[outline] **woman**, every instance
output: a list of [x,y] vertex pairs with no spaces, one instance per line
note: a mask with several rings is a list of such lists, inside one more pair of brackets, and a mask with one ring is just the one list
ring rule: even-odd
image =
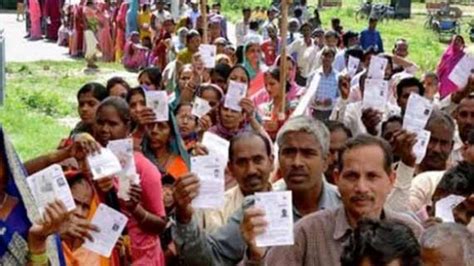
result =
[[449,78],[449,76],[457,64],[463,57],[465,54],[464,50],[465,44],[463,37],[459,35],[455,35],[452,40],[450,44],[444,53],[437,68],[437,73],[439,80],[439,91],[441,99],[458,90],[463,88],[458,88]]
[[187,151],[189,152],[194,148],[198,141],[198,135],[197,131],[198,123],[198,118],[192,114],[192,110],[193,106],[191,103],[183,103],[178,105],[176,109],[175,114],[179,130],[184,142]]
[[127,96],[127,102],[129,105],[132,123],[131,128],[131,135],[134,140],[134,146],[135,150],[140,150],[142,142],[145,132],[145,125],[142,120],[143,112],[146,107],[146,101],[145,97],[144,88],[140,87],[135,87],[130,90]]
[[151,26],[152,11],[151,13],[149,4],[143,4],[142,8],[138,16],[138,22],[140,37],[140,39],[143,43],[143,40],[147,37],[151,38],[151,29],[150,24]]
[[129,37],[127,41],[124,49],[123,64],[127,70],[136,72],[143,68],[147,67],[149,53],[149,49],[145,47],[140,44],[140,38],[138,32],[132,32]]
[[30,40],[37,40],[42,38],[41,23],[41,9],[40,5],[39,0],[30,0],[29,3],[30,25],[31,23],[29,35],[30,35]]
[[261,73],[263,65],[261,62],[261,50],[260,45],[257,41],[249,40],[247,44],[244,45],[243,50],[242,64],[245,68],[249,74],[249,76],[250,80],[251,80],[255,79],[258,74]]
[[[133,184],[130,193],[130,200],[126,202],[121,202],[121,208],[129,219],[127,227],[131,242],[132,265],[138,265],[165,266],[164,257],[159,238],[159,234],[164,231],[167,221],[163,218],[166,216],[162,197],[162,192],[161,175],[157,168],[140,152],[134,152],[134,159],[140,180],[139,186]],[[126,101],[118,97],[110,97],[103,101],[97,110],[96,118],[96,122],[94,126],[94,137],[102,146],[106,147],[109,141],[127,138],[130,132],[131,115]],[[113,182],[111,186],[101,186],[102,191],[106,192],[113,189]]]
[[[68,217],[66,208],[62,202],[57,200],[47,206],[42,218],[39,213],[29,188],[26,182],[26,173],[11,143],[0,126],[0,194],[1,198],[0,205],[0,225],[2,229],[2,235],[0,239],[0,265],[65,265],[58,237],[49,238],[47,237],[58,231],[60,227]],[[42,221],[42,222],[33,223],[30,221]]]
[[102,53],[102,60],[105,62],[112,62],[114,59],[114,47],[111,32],[111,18],[110,13],[106,4],[102,2],[99,7],[100,12],[98,12],[98,23],[99,21],[98,37],[100,49]]
[[106,88],[102,84],[94,82],[92,82],[84,85],[80,88],[77,94],[78,108],[78,113],[81,120],[75,127],[71,132],[71,136],[80,133],[92,133],[92,127],[95,120],[95,116],[96,110],[102,100],[103,100],[108,96]]
[[152,161],[158,168],[163,176],[169,175],[176,179],[189,171],[188,163],[189,157],[180,134],[175,117],[170,109],[168,121],[147,123],[146,128],[146,133],[142,145],[142,149],[146,157]]
[[148,90],[161,90],[161,85],[162,77],[160,69],[155,67],[148,67],[143,70],[139,73],[138,78],[139,84]]
[[94,4],[93,0],[87,0],[87,4],[84,8],[84,14],[86,29],[84,33],[85,37],[85,44],[86,44],[84,57],[87,63],[87,67],[92,69],[96,69],[99,67],[95,63],[97,59],[99,52],[97,48],[98,44],[97,34],[98,34],[99,21],[98,19],[99,13]]
[[46,34],[46,38],[49,40],[53,41],[57,41],[58,37],[58,32],[59,28],[61,25],[61,1],[59,0],[45,0],[44,4],[43,13],[44,15],[47,19]]
[[117,15],[115,19],[115,25],[116,29],[115,38],[115,58],[116,62],[121,62],[122,60],[123,54],[123,50],[125,45],[126,37],[126,16],[128,8],[128,4],[125,0],[124,2],[122,2],[119,8]]
[[[269,96],[270,100],[262,103],[257,106],[258,113],[263,119],[263,126],[267,133],[268,133],[272,140],[275,140],[278,131],[288,118],[296,107],[296,102],[291,100],[288,93],[290,91],[291,85],[287,80],[286,84],[280,84],[280,69],[277,67],[273,67],[265,72],[265,90]],[[285,88],[285,107],[282,108],[283,99],[284,95],[282,91],[283,85]]]
[[137,32],[138,30],[138,12],[139,0],[131,0],[126,13],[126,36],[128,37],[133,32]]

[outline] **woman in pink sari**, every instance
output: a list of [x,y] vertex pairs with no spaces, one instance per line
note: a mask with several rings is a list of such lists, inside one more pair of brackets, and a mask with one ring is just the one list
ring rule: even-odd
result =
[[108,62],[112,62],[114,58],[114,49],[112,37],[111,32],[111,18],[110,13],[106,4],[105,3],[101,3],[99,8],[100,12],[98,13],[99,27],[98,33],[99,45],[102,53],[102,57],[103,61]]
[[84,49],[84,40],[85,22],[83,10],[83,6],[84,0],[81,0],[80,4],[74,6],[73,17],[73,32],[71,36],[70,45],[70,55],[74,57],[83,55]]
[[145,47],[140,44],[140,37],[138,32],[132,32],[126,43],[124,51],[123,60],[123,64],[125,68],[131,71],[137,71],[147,66],[149,53],[149,48]]
[[126,29],[126,15],[128,8],[128,3],[124,2],[122,2],[119,8],[115,23],[116,23],[116,29],[115,50],[115,58],[116,62],[121,62],[123,56],[125,43],[126,39],[125,33]]
[[29,4],[30,18],[31,25],[30,30],[30,39],[33,40],[37,40],[42,38],[41,23],[41,8],[39,2],[39,0],[30,0]]
[[439,91],[441,99],[456,91],[460,88],[449,79],[451,72],[457,64],[462,58],[465,54],[464,50],[465,44],[463,37],[459,35],[455,35],[452,40],[450,44],[444,53],[439,64],[437,68],[437,73],[439,81]]

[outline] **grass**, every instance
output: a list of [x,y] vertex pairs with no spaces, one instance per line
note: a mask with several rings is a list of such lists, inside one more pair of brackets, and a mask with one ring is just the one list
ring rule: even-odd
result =
[[[97,80],[100,76],[83,74],[84,63],[82,61],[62,62],[39,61],[32,63],[7,63],[7,80],[5,105],[0,108],[0,122],[7,133],[12,140],[20,156],[25,160],[32,158],[56,148],[61,139],[67,137],[71,128],[60,122],[60,118],[71,117],[76,117],[76,101],[75,96],[78,89],[86,82]],[[120,69],[120,65],[106,64],[108,69]]]

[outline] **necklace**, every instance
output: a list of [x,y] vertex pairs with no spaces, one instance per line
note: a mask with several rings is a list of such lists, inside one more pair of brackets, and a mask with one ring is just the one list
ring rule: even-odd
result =
[[8,196],[5,192],[4,197],[0,205],[0,210],[3,209],[4,206],[7,200]]

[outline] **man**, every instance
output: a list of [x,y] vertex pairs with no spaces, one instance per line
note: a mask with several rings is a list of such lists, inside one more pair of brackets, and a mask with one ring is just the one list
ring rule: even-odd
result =
[[[315,75],[319,75],[319,81],[318,88],[314,96],[314,108],[313,115],[318,119],[324,121],[328,120],[329,117],[339,96],[338,83],[338,76],[337,72],[333,69],[332,65],[336,54],[336,50],[329,47],[325,47],[322,51],[321,55],[322,66],[316,71]],[[313,76],[313,81],[315,78]]]
[[151,22],[151,26],[154,31],[158,34],[161,32],[162,26],[165,20],[165,18],[171,17],[171,13],[165,9],[166,0],[157,0],[156,5],[156,10],[152,15]]
[[299,71],[297,73],[296,81],[298,85],[302,86],[306,86],[307,79],[314,70],[316,66],[315,62],[317,53],[320,50],[315,46],[311,36],[311,25],[308,23],[303,23],[300,28],[300,32],[303,38],[300,38],[291,43],[288,48],[288,54],[292,56],[296,60]]
[[219,2],[215,2],[217,3],[212,4],[212,14],[210,15],[218,15],[222,17],[221,20],[221,31],[222,37],[223,37],[227,40],[228,40],[227,31],[227,19],[223,16],[221,16],[221,5]]
[[439,97],[440,99],[439,92],[439,81],[436,73],[432,72],[426,72],[421,76],[421,81],[425,89],[425,97],[430,100],[434,102],[434,103],[439,102]]
[[278,36],[277,28],[273,24],[269,24],[266,29],[268,36],[267,40],[264,41],[261,46],[261,49],[263,53],[264,57],[264,61],[266,65],[270,67],[274,64],[279,53],[280,43],[280,39]]
[[268,40],[270,37],[269,33],[268,32],[268,28],[269,26],[273,26],[276,29],[277,26],[275,25],[273,21],[274,21],[277,15],[279,10],[274,6],[272,5],[267,11],[267,19],[262,25],[262,36],[264,41]]
[[236,186],[225,193],[225,205],[221,210],[215,211],[204,211],[202,217],[202,228],[209,232],[215,232],[221,226],[225,224],[228,219],[237,209],[241,207],[245,196],[252,195],[256,192],[267,191],[271,190],[271,186],[269,182],[269,177],[273,169],[273,158],[271,144],[269,140],[263,136],[252,132],[244,132],[232,138],[229,148],[229,159],[228,166],[232,176],[236,179],[238,186]]
[[[288,21],[288,30],[287,45],[290,46],[293,42],[299,38],[298,30],[300,29],[300,23],[297,18],[293,18]],[[280,22],[280,30],[281,28],[282,24]]]
[[235,26],[236,45],[239,46],[244,44],[244,38],[247,34],[249,30],[249,27],[251,15],[251,9],[247,7],[246,7],[242,9],[243,19],[243,21],[237,23]]
[[[279,146],[279,171],[284,179],[273,186],[275,190],[293,190],[293,218],[295,222],[308,214],[323,209],[329,209],[334,208],[340,204],[340,199],[334,187],[326,182],[323,177],[329,145],[329,133],[326,127],[319,121],[303,116],[290,118],[280,130],[277,137],[277,142]],[[192,213],[190,205],[191,200],[197,195],[198,178],[191,179],[185,178],[179,180],[176,186],[175,196],[177,200],[177,221],[174,231],[174,238],[182,260],[187,265],[235,265],[242,260],[246,249],[246,245],[242,236],[240,226],[244,218],[244,211],[255,200],[251,197],[246,198],[242,208],[240,208],[228,219],[227,223],[212,234],[206,234],[198,228],[196,221],[192,220]],[[256,146],[249,144],[247,149],[256,150]],[[253,213],[245,211],[246,218],[250,218]],[[254,192],[263,190],[264,186],[259,189],[253,189]],[[246,151],[247,155],[257,151]],[[240,164],[235,159],[235,164]],[[237,158],[236,154],[233,158]]]
[[406,109],[409,97],[412,93],[416,93],[423,97],[425,90],[422,83],[416,78],[414,77],[409,77],[403,79],[399,81],[396,87],[397,99],[397,104],[400,108],[401,113],[402,117],[404,116]]
[[358,45],[359,41],[359,37],[358,33],[352,31],[348,31],[343,34],[342,39],[344,47],[344,49],[340,50],[336,55],[335,60],[333,66],[335,70],[339,72],[343,71],[346,67],[346,57],[345,55],[349,48]]
[[325,172],[325,176],[328,182],[334,184],[333,175],[339,161],[339,155],[345,143],[348,139],[352,137],[350,130],[341,123],[336,121],[328,121],[327,125],[330,132],[330,141],[328,161],[328,166]]
[[190,30],[192,31],[189,31],[186,37],[186,48],[179,52],[177,56],[177,62],[179,66],[176,68],[179,69],[179,67],[183,65],[192,63],[192,58],[195,53],[199,51],[199,47],[201,43],[201,37],[198,31],[194,30]]
[[259,25],[257,21],[255,20],[251,20],[249,23],[247,34],[244,37],[243,41],[244,45],[248,44],[249,43],[258,43],[259,45],[263,42],[262,39],[261,35],[258,33]]
[[371,16],[369,20],[369,25],[367,29],[361,32],[361,36],[360,39],[361,45],[364,50],[368,49],[370,46],[374,46],[377,51],[377,52],[382,53],[384,52],[383,41],[380,34],[376,29],[378,21],[378,18],[374,16]]
[[456,142],[455,142],[453,151],[452,156],[452,160],[454,163],[462,161],[462,151],[463,143],[466,143],[468,139],[468,135],[474,128],[474,94],[470,94],[470,95],[462,99],[456,109],[454,113],[454,117],[456,121],[458,128],[455,138]]
[[197,25],[198,18],[201,16],[199,8],[199,0],[191,0],[190,2],[191,8],[188,13],[188,17],[191,19],[193,27],[193,29],[196,29]]
[[[385,201],[392,189],[395,178],[392,168],[392,158],[390,145],[382,139],[368,135],[360,135],[348,141],[342,153],[339,169],[336,173],[335,180],[342,198],[343,205],[334,209],[330,209],[314,213],[303,218],[295,226],[295,244],[290,246],[273,247],[266,254],[265,265],[339,265],[344,243],[360,221],[367,218],[377,220],[384,220],[404,223],[413,231],[416,237],[420,236],[423,230],[421,226],[408,215],[394,212],[384,208]],[[250,234],[243,233],[248,243],[252,243],[257,235],[265,228],[265,223],[259,223],[264,217],[264,213],[254,216],[249,230]],[[251,262],[262,261],[263,251],[250,244],[248,254]]]
[[422,250],[422,255],[423,265],[427,266],[446,265],[450,265],[471,266],[474,260],[474,237],[464,226],[452,223],[443,223],[428,228],[423,234],[420,239]]

